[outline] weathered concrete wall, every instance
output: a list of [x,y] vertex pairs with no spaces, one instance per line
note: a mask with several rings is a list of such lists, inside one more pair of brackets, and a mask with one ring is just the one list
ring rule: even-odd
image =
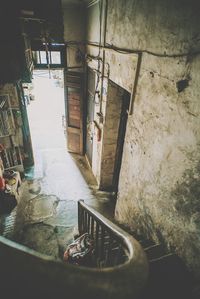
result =
[[[200,241],[199,234],[200,230],[199,173],[199,144],[200,138],[199,129],[200,125],[199,84],[199,75],[198,70],[200,62],[199,56],[188,56],[180,58],[167,58],[157,57],[147,54],[143,54],[142,64],[133,115],[129,117],[120,178],[118,200],[116,208],[116,216],[119,221],[155,240],[164,242],[175,249],[180,256],[184,258],[190,268],[199,275],[200,257]],[[199,27],[198,16],[195,12],[195,8],[183,2],[183,6],[171,2],[149,1],[125,1],[125,5],[118,1],[118,5],[114,6],[110,5],[110,18],[114,17],[114,21],[109,22],[110,26],[107,36],[114,36],[112,42],[122,47],[146,49],[152,51],[169,54],[186,53],[199,47],[196,37]],[[120,18],[123,14],[123,24],[126,34],[112,32],[114,24],[118,24],[115,30],[119,30]],[[180,92],[181,84],[177,85],[182,80],[189,86]],[[130,26],[127,22],[132,17]],[[128,34],[135,32],[132,37]]]
[[137,54],[124,54],[113,51],[110,51],[106,50],[105,57],[105,61],[106,65],[109,65],[109,79],[110,79],[118,85],[125,89],[129,92],[132,92],[137,64],[138,56]]
[[83,59],[85,51],[85,47],[80,43],[84,42],[86,33],[86,9],[84,5],[79,5],[76,3],[68,3],[63,6],[63,10],[64,32],[64,40],[67,44],[68,43],[66,48],[67,64],[68,67],[78,68],[83,67]]
[[[123,54],[112,51],[105,50],[104,77],[102,74],[102,68],[103,62],[101,61],[99,65],[99,72],[100,74],[99,83],[96,90],[100,95],[102,92],[102,103],[101,103],[95,104],[94,111],[94,118],[97,123],[101,129],[101,133],[102,137],[101,141],[97,141],[97,133],[96,128],[97,127],[93,126],[93,150],[92,169],[95,176],[99,184],[100,188],[108,188],[108,180],[107,184],[104,177],[105,173],[104,167],[102,162],[104,159],[102,149],[105,140],[113,135],[109,128],[107,132],[107,124],[105,123],[109,118],[112,122],[112,113],[116,113],[110,109],[109,104],[110,101],[117,101],[117,96],[115,100],[112,97],[112,92],[108,94],[108,78],[121,87],[131,92],[133,87],[135,75],[137,64],[138,55],[134,54]],[[97,47],[88,46],[86,51],[88,55],[97,56],[99,51]],[[96,71],[98,70],[98,63],[95,59],[91,59],[88,63],[89,66]],[[101,110],[103,117],[103,123],[101,123],[97,114]],[[103,52],[101,49],[100,54],[101,59],[103,60]],[[102,78],[103,77],[103,90],[101,90]],[[104,134],[107,134],[108,136],[104,138]],[[110,181],[111,179],[110,175],[109,173]],[[94,101],[97,103],[98,100]]]
[[[200,240],[199,235],[200,231],[199,172],[199,162],[200,120],[199,116],[200,108],[198,101],[200,91],[198,86],[200,77],[197,71],[200,65],[199,57],[196,57],[190,65],[190,72],[191,79],[187,88],[179,93],[177,89],[176,82],[185,77],[186,65],[186,59],[162,59],[150,57],[145,55],[139,81],[138,90],[134,108],[134,115],[129,116],[120,177],[118,200],[116,208],[116,216],[118,220],[126,224],[135,230],[157,241],[164,241],[170,246],[174,247],[178,254],[187,260],[188,265],[197,270],[199,269]],[[182,66],[175,68],[180,62]]]
[[[196,53],[200,50],[200,41],[199,37],[200,25],[198,12],[200,5],[198,1],[181,1],[137,0],[133,1],[123,0],[108,0],[106,43],[122,48],[140,50],[142,51],[142,61],[133,114],[129,116],[128,120],[119,185],[119,191],[116,209],[116,219],[133,229],[156,241],[162,241],[175,250],[185,261],[188,267],[200,278],[200,191],[199,187],[200,179],[199,155],[200,135],[200,106],[199,102],[200,90],[200,77],[199,73],[200,61],[200,55]],[[115,82],[119,77],[114,60],[109,59],[109,67]],[[128,90],[134,80],[134,76],[121,81],[122,87]]]
[[[110,115],[110,110],[107,106],[110,100],[112,101],[108,95],[108,78],[121,87],[131,92],[132,91],[137,63],[137,54],[124,54],[113,51],[105,51],[104,71],[104,75],[102,74],[103,56],[103,49],[98,49],[100,48],[89,45],[86,50],[87,55],[90,55],[87,62],[89,66],[97,72],[99,72],[99,83],[96,90],[99,94],[101,98],[101,104],[95,104],[94,111],[94,118],[101,130],[102,139],[98,142],[97,137],[97,133],[96,126],[93,126],[93,150],[92,169],[100,187],[101,188],[105,188],[109,185],[107,179],[104,177],[105,173],[103,160],[104,160],[102,148],[107,137],[104,138],[104,134],[111,135],[110,129],[107,133],[107,128],[105,122],[108,117],[107,107]],[[105,7],[106,1],[98,1],[93,5],[89,6],[87,9],[87,33],[86,38],[90,43],[98,45],[101,41],[102,46],[104,41],[105,21]],[[96,114],[101,112],[103,116],[103,122],[102,124]],[[100,57],[101,59],[98,67],[98,63],[95,57]],[[101,90],[102,81],[103,79],[103,90]],[[110,180],[112,179],[109,173]],[[101,31],[100,28],[100,22],[101,24]],[[99,12],[101,8],[102,12]],[[99,37],[101,32],[101,38]],[[94,60],[90,57],[94,57]],[[101,17],[101,23],[100,20],[100,15]]]
[[177,53],[184,53],[192,50],[199,49],[200,45],[199,32],[200,32],[199,11],[200,5],[198,0],[193,0],[189,1],[185,0],[179,0],[175,1],[171,0],[166,1],[160,0],[109,0],[108,9],[108,16],[106,38],[106,42],[122,48],[136,49],[153,51],[159,53],[166,53],[170,54]]
[[100,39],[100,5],[100,1],[95,4],[87,8],[87,40],[94,43],[99,43]]
[[[93,173],[94,174],[99,186],[101,174],[100,173],[101,171],[100,166],[101,162],[102,144],[102,132],[103,128],[102,124],[99,123],[99,118],[97,113],[99,113],[101,108],[100,105],[100,97],[99,97],[101,90],[101,80],[98,79],[98,76],[96,71],[98,68],[98,63],[96,60],[92,60],[88,62],[88,66],[95,71],[95,89],[96,93],[95,94],[95,98],[93,102],[94,115],[94,119],[95,123],[93,122],[90,127],[90,128],[93,138],[92,160],[92,165],[91,165]],[[98,138],[98,129],[102,130],[101,131],[101,137],[99,141]],[[106,98],[103,97],[104,101],[103,102],[102,109],[105,109],[105,104]],[[99,69],[101,73],[102,71],[102,63],[100,63]],[[106,83],[106,90],[107,88],[107,81]],[[97,125],[94,124],[96,123]]]

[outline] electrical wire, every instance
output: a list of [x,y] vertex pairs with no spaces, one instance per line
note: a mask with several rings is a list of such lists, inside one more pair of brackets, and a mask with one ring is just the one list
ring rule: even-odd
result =
[[100,35],[99,42],[99,51],[98,56],[100,56],[101,47],[102,45],[101,46],[102,39],[101,41],[102,37],[102,0],[100,0],[99,3],[99,28],[100,26],[99,31],[100,31],[99,34]]
[[99,100],[97,103],[96,98],[96,94],[100,94],[98,92],[98,88],[100,80],[100,73],[101,75],[100,69],[101,67],[100,62],[103,62],[101,57],[100,57],[102,45],[101,46],[102,40],[102,9],[103,5],[102,4],[102,0],[100,0],[99,3],[99,33],[98,54],[97,56],[91,56],[92,58],[98,61],[97,72],[97,78],[95,90],[94,94],[93,101],[95,104],[99,104]]
[[200,50],[184,52],[185,53],[173,53],[171,54],[154,52],[146,49],[132,49],[120,48],[112,44],[106,43],[105,46],[100,46],[99,43],[95,42],[87,41],[88,40],[84,40],[80,42],[74,41],[70,41],[65,44],[71,43],[74,44],[81,44],[94,46],[99,47],[99,45],[101,49],[109,50],[110,49],[122,54],[134,54],[145,53],[150,55],[159,57],[164,58],[176,58],[181,57],[194,56],[200,54]]
[[163,53],[157,53],[152,51],[141,49],[126,49],[120,48],[106,42],[105,49],[110,49],[122,54],[138,54],[145,53],[154,56],[164,58],[171,58],[186,57],[190,55],[190,56],[194,56],[200,54],[200,50],[195,51],[191,52],[183,53],[175,53],[171,54]]
[[[134,49],[120,48],[112,44],[106,43],[105,46],[99,45],[99,43],[85,40],[85,41],[78,42],[74,41],[70,41],[69,43],[76,44],[76,43],[79,44],[89,45],[99,47],[102,49],[108,50],[112,50],[122,54],[135,54],[146,53],[150,55],[159,57],[164,58],[176,58],[181,57],[194,56],[200,54],[200,50],[192,51],[181,53],[177,53],[167,54],[166,52],[162,53],[155,52],[145,49]],[[68,43],[68,42],[66,43],[67,45]],[[97,55],[96,57],[98,57]]]

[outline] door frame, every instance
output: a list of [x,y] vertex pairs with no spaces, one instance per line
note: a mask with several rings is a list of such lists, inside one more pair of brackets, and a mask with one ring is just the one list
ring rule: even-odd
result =
[[[91,67],[87,66],[86,74],[86,99],[85,116],[85,131],[86,129],[85,136],[85,155],[88,162],[91,168],[92,168],[93,149],[93,142],[92,140],[91,151],[91,156],[90,158],[87,151],[88,135],[88,109],[89,99],[89,95],[95,97],[95,90],[96,76],[94,71]],[[89,78],[89,72],[91,72],[94,77],[94,92],[91,91],[93,90],[89,90],[89,81],[88,76]],[[95,105],[93,100],[92,105],[93,105],[92,110],[93,118],[92,116],[92,121],[90,121],[90,124],[92,127],[91,123],[95,122],[94,121],[94,115]]]
[[130,100],[131,96],[129,92],[127,92],[124,88],[124,93],[122,99],[122,104],[120,116],[120,121],[119,125],[117,141],[117,145],[115,157],[114,168],[112,184],[112,187],[114,192],[118,192],[118,188],[120,172],[121,168],[123,153],[124,144],[126,132],[127,123],[128,119],[129,108],[130,104]]

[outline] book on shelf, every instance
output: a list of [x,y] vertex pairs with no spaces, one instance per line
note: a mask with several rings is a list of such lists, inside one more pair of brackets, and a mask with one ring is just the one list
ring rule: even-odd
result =
[[11,168],[16,166],[21,165],[20,150],[17,146],[15,147],[7,148],[0,152],[0,156],[2,160],[4,168],[5,169]]
[[7,136],[13,134],[13,133],[15,129],[14,119],[13,117],[12,108],[10,108],[10,104],[9,95],[0,95],[0,137]]
[[9,95],[5,94],[6,95],[0,95],[0,109],[3,109],[4,105],[6,109],[7,107],[8,109],[9,101]]
[[1,116],[0,118],[0,136],[3,136],[4,134],[4,126]]
[[0,151],[2,152],[0,153],[4,168],[5,170],[5,168],[9,168],[10,166],[7,154],[6,150],[2,150],[4,151]]
[[4,110],[0,111],[0,128],[1,136],[3,136],[11,134],[11,128],[10,124],[8,111]]
[[21,152],[18,139],[19,135],[18,129],[20,128],[21,122],[20,124],[21,114],[19,108],[19,106],[17,109],[10,106],[11,102],[10,100],[13,98],[6,94],[2,95],[0,93],[0,144],[2,144],[2,148],[0,152],[0,157],[3,163],[4,170],[5,169],[14,168],[20,166],[23,170],[23,165],[21,157]]

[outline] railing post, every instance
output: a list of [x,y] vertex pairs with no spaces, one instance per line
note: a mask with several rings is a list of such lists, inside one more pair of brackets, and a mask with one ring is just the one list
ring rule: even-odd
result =
[[96,242],[95,247],[95,253],[97,259],[98,255],[99,247],[98,249],[99,243],[99,224],[100,223],[96,222],[96,226],[95,239],[95,244]]
[[106,261],[105,259],[106,266],[110,265],[109,260],[110,262],[111,257],[111,253],[113,244],[113,239],[110,233],[109,243],[107,252],[106,257]]
[[[121,266],[122,272],[120,273],[124,273],[124,269],[123,264],[126,263],[126,267],[127,271],[134,274],[137,279],[139,274],[141,275],[142,283],[145,281],[148,275],[148,264],[146,256],[140,244],[126,232],[117,226],[98,212],[91,207],[86,205],[82,199],[78,203],[78,219],[79,233],[82,234],[88,232],[94,240],[94,250],[92,256],[92,264],[96,269],[101,268],[101,271],[104,271],[104,268],[110,268],[109,271],[114,272],[115,266]],[[143,270],[138,272],[138,267]]]
[[78,203],[78,226],[79,234],[82,234],[83,232],[83,211],[84,211],[81,205],[81,202],[84,202],[84,200],[79,200]]
[[92,216],[91,223],[91,235],[93,239],[94,237],[94,219]]
[[101,232],[101,241],[100,254],[100,258],[101,260],[104,259],[104,255],[105,245],[105,230],[103,226],[102,225]]

